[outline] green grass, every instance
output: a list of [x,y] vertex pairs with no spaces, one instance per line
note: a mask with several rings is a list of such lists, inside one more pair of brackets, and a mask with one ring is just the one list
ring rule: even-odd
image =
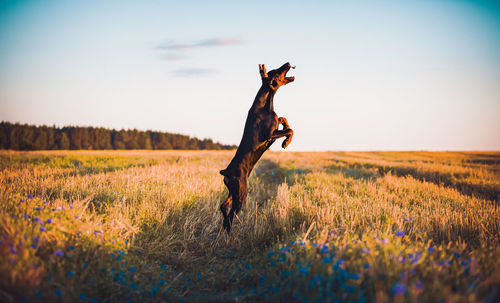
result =
[[176,151],[154,152],[148,151],[86,152],[0,152],[0,301],[121,302],[125,301],[246,302],[332,302],[435,302],[439,301],[480,302],[498,300],[500,285],[500,153],[418,152],[386,152],[266,153],[250,177],[248,199],[229,236],[221,228],[222,219],[217,206],[228,195],[218,171],[226,166],[233,155],[232,151]]

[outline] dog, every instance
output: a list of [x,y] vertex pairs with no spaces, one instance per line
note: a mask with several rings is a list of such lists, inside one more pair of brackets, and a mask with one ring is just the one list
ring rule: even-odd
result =
[[[286,137],[282,144],[282,148],[286,148],[291,142],[293,135],[293,131],[284,117],[278,117],[274,110],[273,103],[275,94],[280,87],[294,81],[295,77],[287,77],[287,72],[293,67],[288,63],[284,63],[280,68],[267,72],[264,64],[258,66],[262,81],[262,84],[248,113],[242,138],[234,157],[225,170],[219,171],[224,177],[224,184],[229,189],[229,194],[226,200],[219,206],[223,216],[223,228],[230,233],[234,216],[239,213],[246,200],[248,178],[257,161],[261,158],[262,154],[279,138]],[[283,129],[279,131],[279,125],[283,125]]]

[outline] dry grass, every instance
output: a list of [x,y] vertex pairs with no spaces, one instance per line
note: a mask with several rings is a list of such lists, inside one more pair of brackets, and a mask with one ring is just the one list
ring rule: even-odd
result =
[[357,152],[293,153],[267,153],[250,178],[248,200],[229,237],[222,230],[218,204],[227,195],[218,171],[227,165],[233,152],[177,151],[59,152],[0,152],[0,231],[3,235],[0,245],[0,298],[4,301],[38,297],[51,301],[123,301],[128,299],[146,301],[298,301],[332,300],[353,301],[480,301],[498,298],[500,282],[500,216],[498,207],[500,188],[500,153]]

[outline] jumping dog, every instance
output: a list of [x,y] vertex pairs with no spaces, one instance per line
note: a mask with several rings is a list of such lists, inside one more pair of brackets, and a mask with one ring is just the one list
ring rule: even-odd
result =
[[[282,148],[286,148],[290,143],[293,136],[293,131],[290,127],[286,118],[280,117],[274,112],[273,103],[274,96],[280,87],[294,81],[294,77],[287,77],[286,75],[290,68],[296,68],[285,62],[280,68],[267,72],[264,64],[258,66],[262,81],[262,84],[248,113],[244,129],[243,136],[234,157],[226,169],[219,171],[224,177],[224,183],[229,190],[229,194],[226,200],[221,204],[220,209],[223,215],[223,226],[227,233],[230,233],[232,223],[235,215],[240,211],[246,200],[247,192],[247,184],[248,178],[253,168],[264,152],[279,138],[286,137],[282,144]],[[283,126],[283,130],[278,130],[280,124]]]

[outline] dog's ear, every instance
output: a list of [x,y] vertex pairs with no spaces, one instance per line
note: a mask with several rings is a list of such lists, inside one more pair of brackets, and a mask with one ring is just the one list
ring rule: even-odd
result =
[[265,64],[259,64],[259,70],[262,80],[263,80],[267,78],[268,78],[268,76],[265,66]]

